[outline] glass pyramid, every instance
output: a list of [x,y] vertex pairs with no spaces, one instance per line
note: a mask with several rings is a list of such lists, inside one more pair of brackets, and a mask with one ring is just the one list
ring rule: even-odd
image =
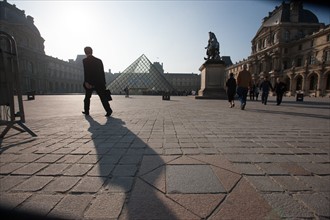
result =
[[171,92],[174,90],[172,86],[166,79],[162,73],[157,69],[157,67],[152,64],[144,54],[143,54],[136,60],[119,75],[115,80],[110,83],[107,87],[113,94],[123,94],[126,87],[129,87],[129,94],[138,94],[142,95],[143,94],[147,95],[156,94],[161,94],[164,92]]

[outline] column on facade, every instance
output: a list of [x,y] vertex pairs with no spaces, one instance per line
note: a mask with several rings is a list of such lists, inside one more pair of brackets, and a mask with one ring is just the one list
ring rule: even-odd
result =
[[322,96],[325,95],[326,90],[327,78],[327,74],[325,73],[321,73],[319,78],[318,79],[318,89],[319,93],[318,96]]
[[291,96],[296,94],[295,93],[295,91],[294,93],[296,85],[296,81],[294,80],[295,76],[295,71],[293,67],[291,70],[292,71],[288,73],[288,75],[290,79],[290,86],[289,91]]
[[308,94],[308,86],[307,82],[308,84],[307,79],[307,73],[305,72],[301,74],[302,78],[302,86],[301,90],[305,93],[303,94]]

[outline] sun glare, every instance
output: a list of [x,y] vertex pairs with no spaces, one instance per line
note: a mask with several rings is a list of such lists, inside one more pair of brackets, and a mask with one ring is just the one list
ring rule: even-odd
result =
[[68,33],[79,34],[83,34],[86,29],[90,28],[93,21],[93,18],[90,11],[87,10],[87,3],[71,2],[66,3],[62,4],[63,9],[59,12],[61,13],[59,19],[61,22],[60,26],[62,26],[64,30]]
[[96,10],[92,2],[86,1],[70,1],[66,2],[62,1],[59,3],[54,5],[54,7],[51,13],[55,13],[57,14],[56,18],[53,14],[48,16],[53,25],[48,29],[51,29],[51,34],[47,38],[45,44],[47,49],[48,47],[59,57],[66,59],[74,58],[78,54],[83,53],[83,47],[87,45],[91,45],[95,37],[95,33],[98,25],[98,17],[94,16]]

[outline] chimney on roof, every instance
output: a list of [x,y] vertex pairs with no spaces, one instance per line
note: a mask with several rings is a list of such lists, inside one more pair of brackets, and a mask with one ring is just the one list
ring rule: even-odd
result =
[[299,12],[302,8],[302,2],[300,1],[291,1],[290,4],[290,21],[293,22],[299,22]]
[[33,25],[34,22],[34,18],[32,16],[28,15],[27,18],[28,22],[32,23]]

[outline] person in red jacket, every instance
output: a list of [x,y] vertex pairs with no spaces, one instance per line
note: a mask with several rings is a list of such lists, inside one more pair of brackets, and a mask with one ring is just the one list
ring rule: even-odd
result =
[[112,114],[112,110],[106,96],[105,89],[106,91],[106,83],[104,69],[102,60],[99,59],[93,56],[93,51],[91,47],[84,47],[84,51],[87,57],[83,59],[84,77],[84,83],[83,85],[85,89],[84,108],[83,114],[89,115],[90,105],[90,99],[94,90],[96,91],[99,97],[106,112],[106,117],[108,117]]
[[247,94],[249,89],[252,85],[252,78],[251,73],[247,70],[247,66],[245,63],[243,66],[243,70],[239,72],[237,79],[237,92],[239,99],[241,103],[241,110],[244,110],[246,105]]

